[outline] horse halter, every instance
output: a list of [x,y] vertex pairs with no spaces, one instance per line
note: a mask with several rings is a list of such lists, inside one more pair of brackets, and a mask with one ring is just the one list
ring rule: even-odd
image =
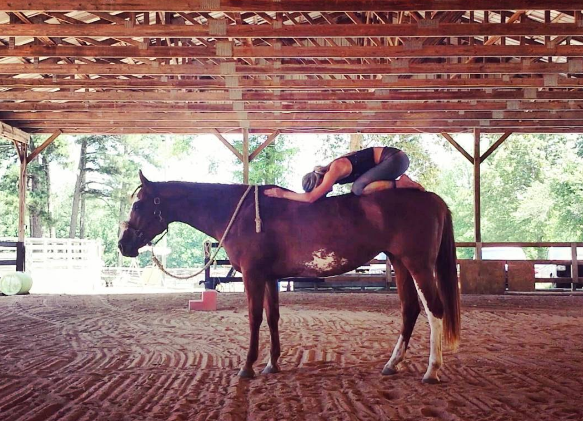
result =
[[[159,207],[161,203],[160,197],[156,197],[152,200],[155,206],[154,208],[153,215],[159,219],[160,223],[164,224],[164,219],[162,215],[161,209]],[[136,233],[137,238],[141,240],[144,236],[143,230],[134,228],[128,222],[128,227],[134,230]],[[146,244],[150,246],[155,246],[168,232],[168,226],[166,223],[166,228],[163,235],[152,245],[152,241],[148,241]]]

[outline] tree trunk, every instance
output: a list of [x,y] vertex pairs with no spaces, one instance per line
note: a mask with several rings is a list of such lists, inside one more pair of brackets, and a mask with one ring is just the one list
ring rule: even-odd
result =
[[49,234],[51,238],[55,238],[56,236],[55,222],[53,214],[51,198],[52,191],[49,163],[47,159],[43,159],[43,170],[45,175],[46,183],[47,197],[46,202],[46,206],[48,219],[48,223],[50,234]]
[[[40,208],[37,201],[33,201],[29,200],[29,211],[29,216],[30,236],[33,238],[39,238],[43,236],[43,233]],[[28,186],[31,198],[41,196],[42,183],[39,177],[42,173],[37,171],[30,171],[29,173]],[[34,151],[35,147],[31,138],[30,145],[30,149]],[[36,159],[42,159],[40,156]]]
[[85,221],[86,199],[86,195],[82,193],[81,198],[81,204],[80,213],[79,226],[80,224],[79,233],[79,238],[84,240],[85,236],[85,228],[86,226]]
[[[30,235],[33,238],[39,238],[43,236],[43,232],[41,218],[39,210],[37,206],[32,206],[34,207],[29,207],[29,213]],[[39,182],[38,175],[34,174],[29,178],[30,183],[29,184],[31,195],[32,196],[39,191],[41,187],[41,183]]]
[[82,190],[84,182],[86,167],[85,169],[86,159],[87,142],[85,138],[82,141],[78,169],[77,178],[74,191],[70,227],[69,234],[69,238],[75,238],[77,230],[77,225],[79,214],[79,208]]
[[[124,182],[122,182],[120,198],[119,202],[118,215],[118,220],[119,224],[118,231],[118,238],[121,237],[123,230],[121,226],[121,222],[123,222],[126,218],[127,212],[126,205],[127,201],[123,192],[126,192],[127,188],[127,184]],[[118,251],[118,267],[121,267],[123,264],[123,258],[122,254]]]

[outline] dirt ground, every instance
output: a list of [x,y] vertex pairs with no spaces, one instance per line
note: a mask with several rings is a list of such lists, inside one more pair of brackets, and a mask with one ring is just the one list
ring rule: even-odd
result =
[[[241,294],[219,294],[219,311],[209,313],[187,312],[186,305],[192,295],[30,296],[0,297],[0,421],[11,420],[363,420],[583,420],[583,296],[484,296],[463,298],[462,344],[458,353],[445,352],[441,385],[425,385],[420,382],[428,359],[428,325],[424,314],[418,322],[407,357],[398,374],[390,377],[380,375],[397,339],[400,325],[399,302],[395,294],[334,294],[282,293],[282,373],[245,380],[235,376],[247,350],[248,334],[245,297]],[[259,373],[268,356],[268,329],[262,329]]]

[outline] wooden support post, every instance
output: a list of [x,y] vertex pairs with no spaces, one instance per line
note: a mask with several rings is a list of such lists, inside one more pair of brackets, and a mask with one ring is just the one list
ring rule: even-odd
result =
[[353,133],[355,134],[350,134],[350,145],[349,150],[352,152],[362,149],[363,135],[360,133]]
[[229,149],[232,153],[236,155],[239,160],[243,161],[243,156],[235,147],[231,145],[229,141],[223,137],[219,131],[215,129],[214,129],[210,131]]
[[62,130],[58,129],[38,147],[31,152],[29,156],[28,154],[27,160],[27,164],[31,162],[58,137],[62,134]]
[[20,272],[24,272],[25,270],[25,246],[23,241],[18,241],[16,244],[16,271]]
[[481,260],[481,241],[482,243],[481,234],[481,212],[480,189],[480,129],[476,128],[474,130],[474,155],[473,159],[474,169],[474,214],[475,236],[476,247],[475,252],[476,260]]
[[579,280],[578,260],[577,257],[577,245],[578,244],[574,243],[571,246],[571,255],[572,265],[571,269],[572,275],[572,284],[571,288],[573,291],[575,290]]
[[277,137],[280,133],[280,132],[281,131],[277,130],[275,132],[268,136],[268,138],[249,155],[249,161],[251,162],[261,151],[274,142]]
[[487,150],[480,158],[480,163],[485,161],[505,140],[513,133],[509,131],[510,132],[506,132]]
[[243,152],[242,156],[243,168],[243,184],[249,184],[249,160],[250,162],[249,153],[249,133],[247,128],[243,128]]
[[466,152],[464,148],[455,141],[452,136],[447,133],[441,133],[443,137],[467,159],[470,163],[474,164],[474,158]]

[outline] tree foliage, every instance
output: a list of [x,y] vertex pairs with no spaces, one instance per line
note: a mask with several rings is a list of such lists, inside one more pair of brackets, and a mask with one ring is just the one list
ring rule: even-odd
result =
[[[482,217],[481,222],[483,241],[583,241],[583,136],[538,135],[511,135],[482,165]],[[86,173],[82,191],[85,200],[84,237],[103,239],[106,265],[120,264],[117,250],[118,224],[128,216],[131,194],[139,183],[137,173],[140,168],[170,168],[183,158],[197,156],[196,142],[189,136],[92,136],[85,139],[88,143]],[[388,145],[403,149],[410,156],[411,164],[408,173],[427,188],[441,195],[453,211],[455,235],[458,241],[474,240],[473,166],[458,152],[439,137],[415,135],[405,136],[363,135],[362,147]],[[52,229],[57,237],[68,237],[72,209],[74,170],[77,166],[78,151],[66,136],[62,136],[29,165],[28,196],[29,214],[37,216],[43,235],[48,236]],[[250,183],[289,186],[302,150],[280,137],[257,156],[250,164]],[[0,227],[0,236],[16,236],[18,215],[18,160],[14,146],[4,141],[0,146],[0,211],[3,217]],[[168,267],[189,267],[203,262],[202,243],[207,239],[205,235],[183,224],[173,224],[164,241],[172,251],[167,258]],[[322,143],[315,156],[310,157],[314,164],[325,164],[349,151],[349,137],[342,135],[332,135],[322,141],[315,137],[309,140]],[[230,170],[234,182],[243,182],[242,165],[234,156],[229,170],[218,160],[202,161],[209,174],[219,176]],[[57,186],[50,175],[57,168],[68,172],[70,180]],[[250,136],[250,151],[254,150],[264,142],[264,137]],[[495,136],[484,136],[482,151],[495,141]],[[139,258],[142,265],[150,264],[148,255]],[[471,250],[461,250],[459,256],[471,257]],[[234,142],[235,147],[242,151],[241,140]],[[34,145],[40,144],[44,138],[35,138]]]

